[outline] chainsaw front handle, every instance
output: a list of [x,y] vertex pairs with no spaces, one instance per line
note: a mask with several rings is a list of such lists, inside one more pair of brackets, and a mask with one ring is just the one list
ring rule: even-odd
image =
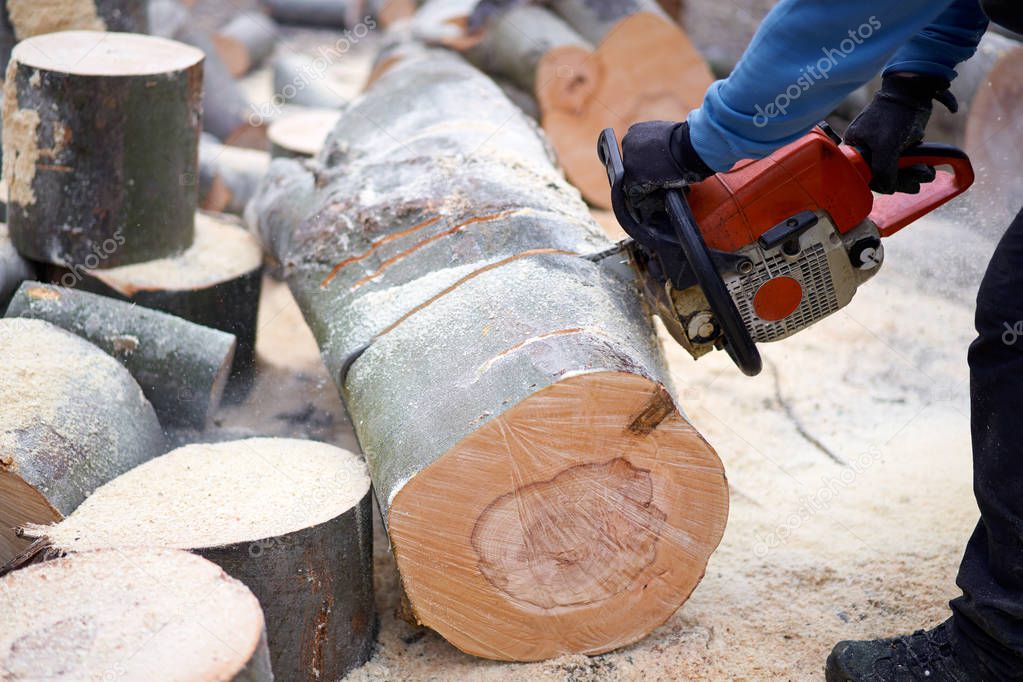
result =
[[[921,143],[906,150],[899,160],[899,169],[921,164],[934,167],[949,166],[952,172],[937,169],[934,181],[921,184],[919,194],[899,193],[875,196],[869,219],[876,223],[881,237],[888,237],[914,221],[962,193],[971,186],[974,180],[974,172],[971,162],[965,152],[954,146],[935,143]],[[855,148],[845,147],[846,155],[855,154],[853,161],[862,175],[869,180],[870,170],[863,158]]]

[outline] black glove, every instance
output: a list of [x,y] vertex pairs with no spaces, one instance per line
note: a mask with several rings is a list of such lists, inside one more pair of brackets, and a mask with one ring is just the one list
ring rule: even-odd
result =
[[635,203],[658,190],[683,187],[688,184],[698,182],[715,173],[699,156],[691,144],[687,122],[677,123],[665,121],[648,121],[632,125],[622,140],[622,156],[625,173],[624,188],[630,200]]
[[923,140],[925,128],[932,112],[932,100],[937,100],[954,113],[958,108],[955,98],[948,90],[949,82],[943,78],[931,76],[912,76],[893,74],[882,78],[882,86],[872,101],[854,120],[846,130],[844,141],[860,149],[872,170],[871,190],[887,194],[896,192],[919,193],[920,184],[932,181],[935,176],[934,168],[921,164],[898,170],[898,159],[905,150]]

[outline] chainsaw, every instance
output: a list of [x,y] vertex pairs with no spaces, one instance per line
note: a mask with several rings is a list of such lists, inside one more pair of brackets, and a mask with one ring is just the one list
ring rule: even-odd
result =
[[924,142],[909,149],[900,157],[899,168],[923,164],[951,169],[937,171],[934,181],[921,185],[919,194],[874,195],[869,188],[871,169],[857,148],[845,145],[825,123],[764,159],[742,161],[727,172],[719,173],[684,189],[669,189],[659,193],[653,210],[635,207],[623,188],[624,166],[613,129],[604,129],[598,140],[598,155],[608,172],[613,212],[629,238],[602,252],[588,256],[590,260],[637,274],[643,293],[673,338],[696,359],[715,349],[724,349],[743,373],[756,376],[763,366],[757,344],[786,338],[849,304],[857,288],[877,272],[884,258],[882,240],[966,190],[973,182],[974,172],[966,153],[952,146]]

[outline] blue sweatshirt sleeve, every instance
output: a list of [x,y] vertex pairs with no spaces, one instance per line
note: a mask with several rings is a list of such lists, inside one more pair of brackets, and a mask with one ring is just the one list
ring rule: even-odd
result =
[[894,0],[874,1],[781,0],[765,19],[730,77],[716,82],[708,90],[702,106],[688,114],[692,144],[708,166],[717,171],[726,170],[742,158],[760,158],[802,136],[855,89],[882,71],[906,71],[954,77],[954,66],[972,55],[988,22],[977,0]]

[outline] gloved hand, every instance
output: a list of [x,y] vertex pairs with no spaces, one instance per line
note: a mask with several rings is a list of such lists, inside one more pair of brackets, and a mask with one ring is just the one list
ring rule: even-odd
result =
[[636,203],[657,190],[682,187],[702,180],[715,173],[703,161],[691,144],[687,122],[677,123],[665,121],[648,121],[632,125],[622,140],[622,158],[625,172],[624,188],[631,202]]
[[908,148],[922,141],[925,128],[932,112],[932,100],[937,100],[954,113],[958,108],[955,98],[948,90],[949,82],[943,78],[931,76],[891,74],[882,78],[882,86],[872,101],[854,120],[846,130],[844,141],[860,149],[872,170],[871,190],[887,194],[897,192],[918,193],[921,183],[931,182],[935,176],[934,168],[921,164],[899,170],[898,157]]

